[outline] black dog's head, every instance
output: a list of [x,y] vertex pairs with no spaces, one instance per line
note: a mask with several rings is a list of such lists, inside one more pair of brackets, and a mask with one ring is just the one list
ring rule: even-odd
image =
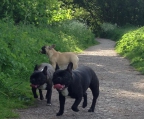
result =
[[70,62],[67,68],[68,69],[62,70],[60,70],[58,65],[56,65],[56,70],[53,75],[53,80],[52,80],[54,85],[54,89],[55,88],[58,90],[63,90],[63,89],[68,87],[70,84],[73,78],[72,77],[72,73],[73,63]]
[[40,52],[43,54],[46,54],[46,46],[44,46],[42,47]]
[[30,76],[30,79],[31,87],[36,88],[40,87],[42,85],[47,82],[47,66],[44,67],[43,71],[39,71],[38,68],[37,64],[34,69],[34,73]]

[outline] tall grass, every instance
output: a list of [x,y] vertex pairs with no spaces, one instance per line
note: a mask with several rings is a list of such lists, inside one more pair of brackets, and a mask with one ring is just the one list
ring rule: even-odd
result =
[[42,46],[47,45],[55,44],[56,46],[56,50],[63,52],[64,51],[80,52],[86,48],[97,43],[95,42],[94,38],[94,34],[88,29],[86,25],[81,23],[77,21],[66,21],[60,24],[56,24],[55,26],[46,26],[36,27],[32,25],[27,25],[27,26],[22,24],[15,26],[12,20],[6,23],[2,21],[0,21],[0,119],[2,119],[8,117],[17,117],[18,115],[13,112],[12,109],[17,108],[24,108],[30,105],[34,102],[33,98],[29,84],[29,77],[33,70],[34,65],[37,64],[44,62],[49,62],[49,61],[46,55],[44,55],[40,54],[39,50],[40,50]]

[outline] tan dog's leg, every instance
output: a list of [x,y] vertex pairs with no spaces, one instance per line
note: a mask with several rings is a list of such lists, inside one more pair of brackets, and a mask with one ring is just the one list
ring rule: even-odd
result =
[[73,66],[73,70],[77,68],[78,68],[78,64],[76,63],[74,63]]
[[51,64],[53,67],[55,71],[56,65],[56,64],[57,63],[53,62]]

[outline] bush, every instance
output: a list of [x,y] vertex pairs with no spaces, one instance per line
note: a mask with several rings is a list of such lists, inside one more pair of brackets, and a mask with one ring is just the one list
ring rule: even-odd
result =
[[[66,21],[62,23],[59,27],[59,29],[63,29],[63,32],[60,33],[61,37],[65,39],[64,42],[67,38],[68,41],[69,37],[71,40],[71,42],[68,42],[69,46],[68,44],[68,49],[71,51],[73,51],[73,49],[78,49],[76,50],[80,51],[96,43],[95,40],[93,40],[95,36],[94,37],[94,33],[93,35],[92,32],[88,27],[87,25],[76,20],[68,20],[70,21]],[[71,36],[70,38],[69,36],[71,35]],[[74,34],[72,35],[70,34]],[[78,47],[75,47],[76,46]]]
[[136,69],[140,71],[144,74],[144,27],[140,27],[142,28],[136,28],[138,29],[129,32],[123,35],[121,39],[117,42],[116,47],[116,51],[122,55],[130,59],[131,63],[131,65],[135,67]]
[[127,25],[122,27],[117,26],[117,24],[105,23],[104,22],[101,26],[101,31],[100,36],[106,38],[116,41],[120,39],[124,34],[135,29],[136,29],[136,27],[131,25]]

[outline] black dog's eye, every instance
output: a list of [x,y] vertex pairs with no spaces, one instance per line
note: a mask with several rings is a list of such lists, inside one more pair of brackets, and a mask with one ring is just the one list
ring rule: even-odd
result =
[[61,85],[62,81],[61,77],[55,77],[53,81],[56,83],[54,84],[59,84],[60,83]]
[[61,84],[62,79],[61,81],[61,77],[58,77],[58,80]]
[[58,77],[59,80],[61,80],[61,77]]

